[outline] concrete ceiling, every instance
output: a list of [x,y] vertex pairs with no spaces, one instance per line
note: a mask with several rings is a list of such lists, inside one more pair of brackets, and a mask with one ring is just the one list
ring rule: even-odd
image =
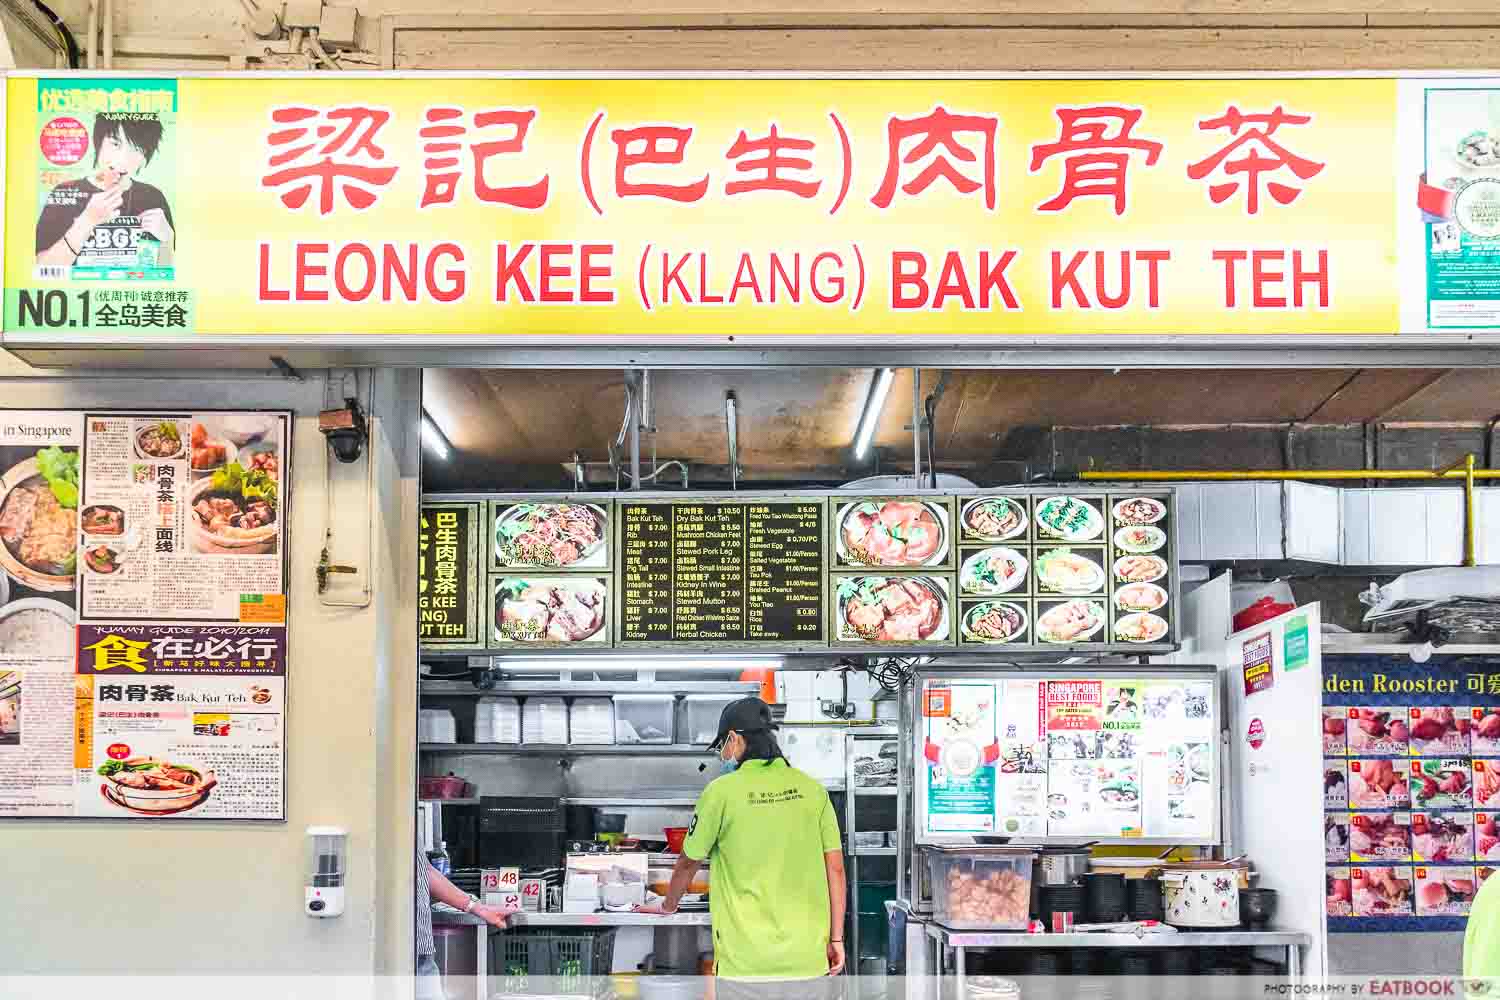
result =
[[[999,370],[949,372],[934,424],[939,466],[961,469],[1006,459],[1002,442],[1017,428],[1064,426],[1210,427],[1234,424],[1486,423],[1500,413],[1500,371],[1485,369],[1165,371]],[[643,435],[644,458],[680,459],[695,466],[695,481],[728,463],[723,400],[732,389],[739,403],[740,464],[749,479],[839,480],[871,471],[852,462],[850,446],[874,370],[805,368],[747,372],[742,370],[658,371],[652,374],[655,434]],[[555,485],[559,468],[577,453],[588,463],[606,463],[609,444],[621,428],[625,400],[624,377],[615,371],[429,369],[424,377],[424,406],[455,447],[455,461],[427,470],[430,489],[497,488],[518,477],[533,485]],[[911,467],[911,370],[898,370],[874,439],[884,468]],[[942,373],[924,369],[921,393],[931,393]]]

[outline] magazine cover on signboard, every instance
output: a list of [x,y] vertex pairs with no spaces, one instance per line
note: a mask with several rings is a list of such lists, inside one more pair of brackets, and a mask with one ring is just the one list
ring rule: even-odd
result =
[[96,80],[58,79],[38,81],[38,205],[35,248],[36,280],[101,280],[172,281],[177,238],[174,217],[177,84],[175,80]]

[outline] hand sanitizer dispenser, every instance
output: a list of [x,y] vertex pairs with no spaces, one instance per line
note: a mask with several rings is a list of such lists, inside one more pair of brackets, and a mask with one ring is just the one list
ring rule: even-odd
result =
[[310,857],[304,904],[306,915],[313,917],[335,917],[343,914],[345,905],[344,875],[346,867],[348,830],[340,827],[326,826],[307,827]]

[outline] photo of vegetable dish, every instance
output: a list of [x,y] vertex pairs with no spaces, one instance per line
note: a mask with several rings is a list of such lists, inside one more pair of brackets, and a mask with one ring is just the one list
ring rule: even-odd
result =
[[275,479],[263,471],[249,471],[235,461],[194,484],[191,497],[194,529],[191,533],[194,551],[211,554],[265,554],[275,551],[278,526],[278,487]]
[[1042,642],[1057,643],[1068,643],[1085,641],[1102,629],[1105,623],[1104,606],[1097,601],[1085,600],[1073,600],[1053,607],[1039,614],[1036,625],[1037,636]]
[[1071,542],[1080,542],[1098,537],[1104,529],[1104,519],[1097,508],[1081,499],[1069,496],[1050,496],[1038,502],[1034,516],[1041,535]]
[[838,620],[838,637],[842,641],[885,642],[909,642],[946,639],[949,634],[945,592],[936,581],[925,577],[848,577],[837,582]]
[[159,421],[139,427],[134,433],[135,449],[138,457],[148,460],[168,460],[181,458],[184,448],[183,437],[180,426],[174,421]]
[[1149,583],[1159,581],[1168,574],[1167,562],[1159,556],[1149,555],[1128,555],[1117,559],[1113,567],[1114,578],[1121,583]]
[[1065,548],[1044,551],[1037,559],[1037,580],[1041,590],[1071,595],[1084,595],[1102,591],[1105,584],[1105,574],[1101,565],[1091,559]]
[[1112,508],[1114,523],[1121,525],[1140,525],[1155,524],[1166,516],[1166,506],[1159,500],[1141,497],[1118,501]]
[[969,555],[962,564],[959,576],[960,588],[965,594],[996,595],[1010,592],[1020,587],[1026,579],[1028,565],[1026,557],[1017,550],[1006,547],[993,547]]
[[3,562],[10,575],[19,582],[38,590],[54,591],[73,590],[76,565],[79,489],[79,454],[77,448],[51,447],[39,450],[34,457],[15,466],[0,479],[0,491],[9,486],[0,505],[0,541],[5,549]]
[[965,504],[961,517],[962,526],[967,536],[987,541],[1006,541],[1024,533],[1028,523],[1022,502],[1004,497],[991,497],[972,500]]
[[576,643],[600,636],[606,620],[607,588],[603,582],[591,577],[533,579],[507,577],[496,581],[495,627],[498,639],[502,641]]
[[579,565],[603,565],[607,554],[605,550],[605,517],[602,509],[588,504],[553,503],[519,503],[501,510],[496,522],[496,560],[501,566],[558,568]]
[[81,526],[84,534],[104,536],[119,536],[124,534],[125,522],[124,512],[119,507],[107,505],[93,505],[83,509]]
[[859,566],[912,566],[935,565],[944,562],[948,549],[942,511],[930,504],[915,501],[887,500],[856,502],[844,508],[838,523],[838,554],[843,564]]
[[1025,633],[1027,626],[1027,616],[1025,610],[1017,604],[1000,601],[988,601],[976,604],[968,608],[963,616],[962,631],[966,641],[985,643],[1008,643]]
[[84,555],[85,566],[93,573],[104,575],[112,574],[120,569],[119,554],[114,548],[106,545],[96,545],[85,550]]

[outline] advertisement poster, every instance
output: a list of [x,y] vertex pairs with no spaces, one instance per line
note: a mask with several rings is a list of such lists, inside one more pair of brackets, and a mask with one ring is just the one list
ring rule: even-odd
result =
[[287,667],[285,540],[289,415],[283,412],[102,412],[5,410],[0,419],[0,816],[284,819],[285,676]]
[[996,681],[956,682],[926,691],[923,711],[926,819],[927,831],[936,834],[981,834],[993,832],[996,824],[996,762],[999,754],[997,724],[999,685]]
[[1326,858],[1331,886],[1350,895],[1329,899],[1330,932],[1456,931],[1464,929],[1468,908],[1480,881],[1477,869],[1500,862],[1500,834],[1493,809],[1500,804],[1500,749],[1488,734],[1500,732],[1500,710],[1489,707],[1500,693],[1500,670],[1488,659],[1440,656],[1419,666],[1406,657],[1326,656],[1323,706],[1325,786],[1341,764],[1346,767],[1347,805],[1330,793],[1325,799]]
[[[34,273],[37,280],[172,282],[176,244],[173,209],[177,168],[177,82],[171,79],[90,81],[72,80],[38,80],[37,99],[36,190],[39,202],[35,222]],[[149,306],[162,317],[155,325],[165,327],[165,302],[133,291],[116,305],[114,295],[99,294],[94,321],[104,327],[105,310],[143,310]]]
[[1247,641],[1243,648],[1242,668],[1245,694],[1249,695],[1270,689],[1274,684],[1274,654],[1271,634],[1267,633]]
[[1428,88],[1425,92],[1425,159],[1418,200],[1427,233],[1426,262],[1428,321],[1433,328],[1495,327],[1500,324],[1500,89]]
[[[1214,834],[1218,813],[1212,681],[1078,678],[1037,679],[931,680],[924,692],[924,761],[920,778],[925,785],[923,832],[934,835],[987,832],[1010,836],[1208,841]],[[992,733],[988,700],[997,694],[998,733],[993,751],[979,749]],[[998,759],[999,767],[970,771],[971,762]],[[994,808],[993,827],[981,812],[988,804]]]
[[419,643],[424,646],[463,647],[485,645],[479,630],[480,612],[480,554],[483,550],[479,532],[483,504],[479,502],[423,503],[420,515],[417,557],[418,573]]

